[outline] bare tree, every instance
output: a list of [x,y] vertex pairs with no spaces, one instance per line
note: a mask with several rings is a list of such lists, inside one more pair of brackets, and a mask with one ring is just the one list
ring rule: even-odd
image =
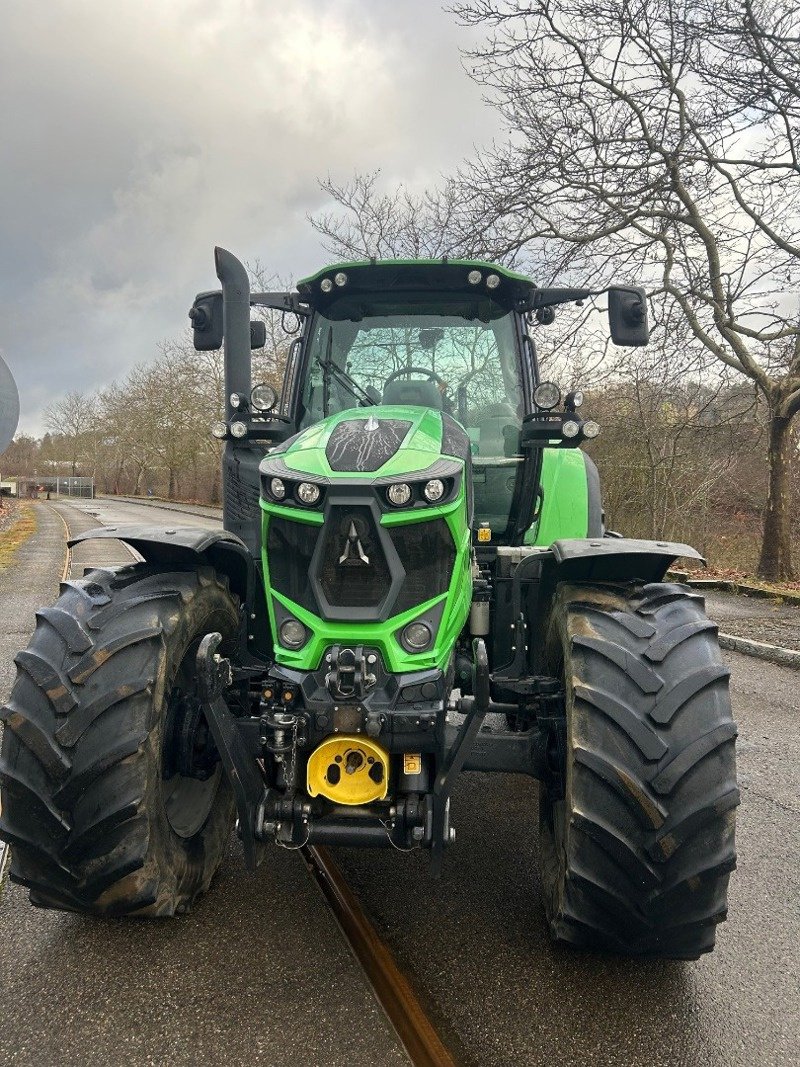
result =
[[339,209],[311,220],[331,251],[345,255],[470,255],[532,265],[538,280],[603,284],[622,278],[647,284],[658,315],[660,301],[679,308],[694,336],[721,366],[749,378],[764,397],[769,417],[769,478],[759,570],[764,577],[791,578],[792,460],[796,452],[791,423],[800,408],[800,320],[795,285],[800,274],[800,10],[783,0],[532,0],[464,0],[452,8],[464,23],[488,29],[488,44],[467,57],[471,75],[485,85],[508,125],[508,143],[479,155],[437,190],[412,197],[406,190],[382,193],[375,173],[342,184],[322,183]]
[[309,221],[322,238],[326,249],[330,254],[347,259],[380,258],[440,258],[444,256],[481,256],[486,250],[482,228],[475,225],[474,213],[463,201],[456,181],[445,179],[439,188],[415,194],[402,185],[393,192],[382,191],[379,170],[364,174],[357,174],[349,181],[337,182],[330,177],[320,182],[320,186],[337,205],[337,209],[310,216]]
[[602,2],[470,0],[453,8],[464,23],[489,27],[488,45],[470,56],[473,76],[488,87],[512,134],[508,146],[492,150],[459,175],[480,232],[507,258],[526,249],[563,276],[572,271],[607,281],[622,270],[679,305],[694,335],[720,363],[753,380],[768,406],[770,477],[759,569],[764,577],[792,578],[790,472],[792,420],[800,408],[800,324],[794,283],[800,276],[800,11],[784,0],[606,0]]
[[47,427],[53,434],[58,436],[58,450],[62,458],[70,464],[72,477],[74,477],[85,445],[85,438],[90,429],[92,412],[91,398],[76,391],[68,393],[60,400],[53,403],[45,409],[44,416]]

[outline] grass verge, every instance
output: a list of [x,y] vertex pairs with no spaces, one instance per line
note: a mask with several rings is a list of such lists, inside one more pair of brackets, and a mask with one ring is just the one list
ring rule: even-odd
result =
[[19,547],[27,541],[36,530],[36,517],[32,505],[26,501],[17,503],[7,527],[0,530],[0,571],[7,569],[11,564]]

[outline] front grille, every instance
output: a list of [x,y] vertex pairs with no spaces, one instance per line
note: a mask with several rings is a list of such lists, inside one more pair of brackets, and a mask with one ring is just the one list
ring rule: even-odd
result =
[[318,575],[323,594],[331,606],[341,608],[350,607],[357,608],[378,607],[388,595],[391,585],[391,575],[370,508],[363,506],[333,506],[326,519]]
[[288,520],[282,517],[271,516],[268,527],[267,552],[270,570],[270,582],[274,589],[315,614],[318,610],[312,589],[310,574],[312,558],[316,544],[319,527],[305,523]]
[[391,537],[405,572],[405,578],[392,614],[399,614],[448,590],[455,560],[455,545],[446,522],[442,519],[391,528]]
[[381,610],[392,589],[393,574],[386,556],[390,539],[403,571],[394,564],[397,595],[389,610],[395,616],[448,591],[455,561],[455,545],[446,522],[441,519],[379,529],[370,506],[333,504],[322,527],[275,516],[268,518],[267,553],[272,587],[279,593],[316,615],[327,617],[326,602],[336,619],[347,618],[347,609],[367,609],[360,619],[385,617]]

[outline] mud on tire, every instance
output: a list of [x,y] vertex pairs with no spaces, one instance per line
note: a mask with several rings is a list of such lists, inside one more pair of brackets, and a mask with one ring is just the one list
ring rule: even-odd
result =
[[735,725],[731,715],[727,669],[720,660],[716,626],[705,617],[703,599],[683,586],[667,584],[623,585],[561,585],[554,605],[549,645],[553,670],[564,671],[566,690],[566,766],[564,799],[555,799],[543,785],[540,791],[541,870],[546,912],[552,936],[575,945],[637,955],[692,959],[714,947],[716,925],[726,917],[728,879],[735,866],[734,823],[739,797],[735,774]]
[[0,764],[0,835],[11,844],[11,880],[28,887],[33,904],[81,912],[162,916],[184,911],[208,886],[221,860],[233,819],[233,800],[225,777],[216,769],[202,785],[191,778],[168,781],[164,776],[165,727],[173,694],[191,687],[193,653],[201,637],[214,629],[230,640],[239,628],[238,602],[213,570],[163,571],[141,563],[115,572],[95,571],[82,580],[66,582],[57,603],[38,612],[36,630],[27,649],[16,656],[17,678],[2,716],[4,725]]

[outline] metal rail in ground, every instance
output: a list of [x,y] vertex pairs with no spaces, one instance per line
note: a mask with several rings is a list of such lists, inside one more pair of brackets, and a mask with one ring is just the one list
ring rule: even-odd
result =
[[[376,931],[327,849],[323,847],[305,846],[300,851],[309,873],[319,888],[352,952],[363,970],[377,1000],[396,1032],[414,1067],[457,1067],[457,1063],[432,1024],[410,982],[402,972],[389,948]],[[66,548],[62,580],[70,577],[71,551]],[[68,540],[71,534],[67,520],[57,511],[64,525]],[[198,512],[187,512],[202,518],[209,517]],[[148,501],[136,501],[146,506]]]
[[408,980],[399,968],[390,950],[375,930],[327,849],[323,847],[305,846],[300,850],[309,872],[320,889],[353,953],[363,969],[378,1000],[415,1067],[455,1067],[456,1062],[440,1038]]

